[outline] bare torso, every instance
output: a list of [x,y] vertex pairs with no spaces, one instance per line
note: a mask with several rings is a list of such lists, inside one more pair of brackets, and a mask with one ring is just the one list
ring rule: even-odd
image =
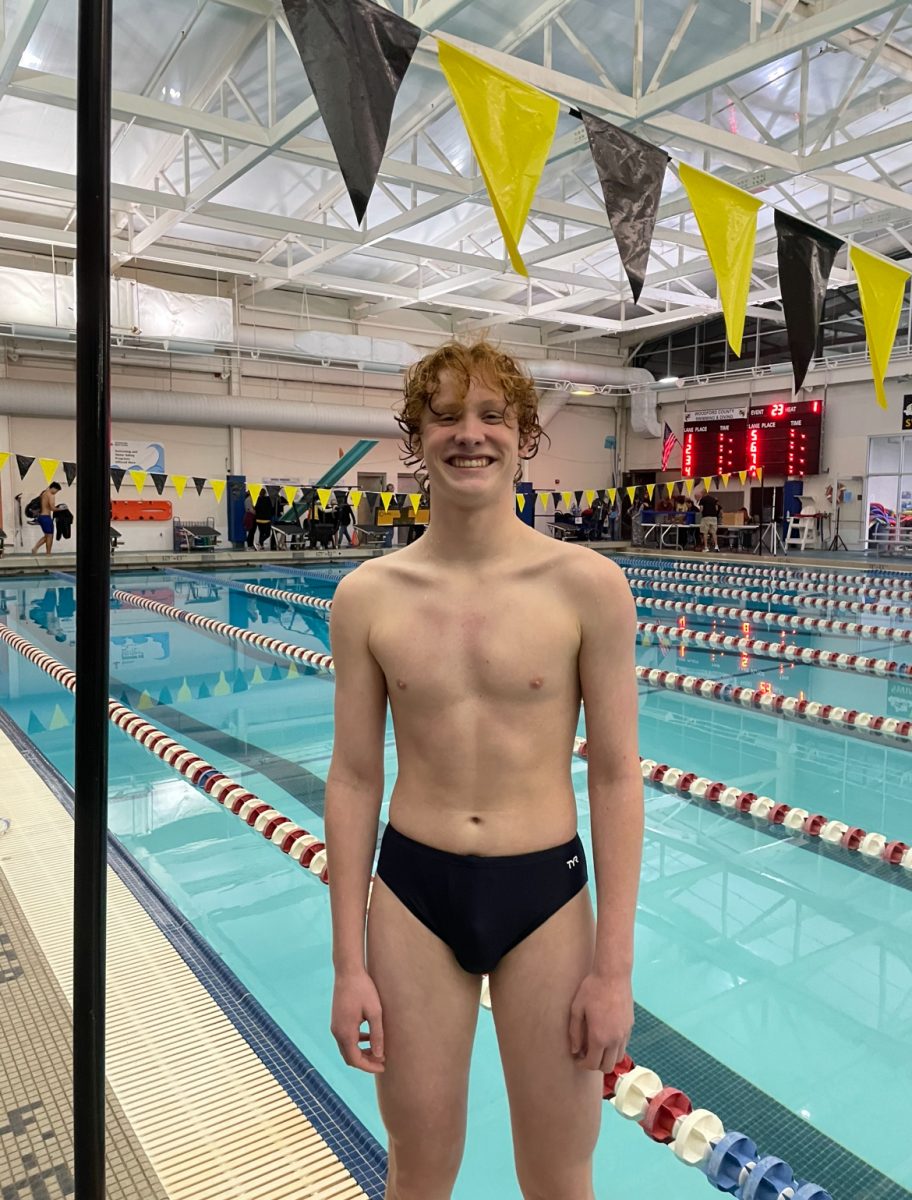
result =
[[556,543],[530,530],[489,570],[442,568],[426,559],[421,541],[371,564],[375,599],[369,646],[385,675],[395,731],[399,770],[390,805],[390,820],[405,836],[454,852],[490,855],[523,853],[567,842],[577,830],[577,813],[570,772],[572,750],[580,709],[579,667],[580,628],[573,597],[574,563],[588,550]]

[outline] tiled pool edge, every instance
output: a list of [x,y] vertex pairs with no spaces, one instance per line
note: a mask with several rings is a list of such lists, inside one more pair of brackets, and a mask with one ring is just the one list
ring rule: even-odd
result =
[[[258,1002],[113,835],[108,833],[109,865],[198,980],[241,1037],[332,1150],[371,1200],[383,1200],[386,1172],[386,1153],[377,1141]],[[73,792],[66,780],[4,711],[0,709],[0,728],[72,818],[74,811]]]

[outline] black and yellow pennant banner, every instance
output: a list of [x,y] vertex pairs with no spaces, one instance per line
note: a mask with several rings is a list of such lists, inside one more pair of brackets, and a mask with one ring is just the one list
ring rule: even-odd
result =
[[[385,512],[410,508],[416,516],[421,508],[428,508],[428,500],[419,492],[369,491],[348,487],[315,488],[312,484],[269,485],[247,480],[245,486],[254,504],[264,490],[274,500],[282,492],[289,505],[306,498],[309,507],[313,495],[319,507],[325,509],[334,501],[346,499],[356,509],[364,497],[373,505],[381,503]],[[679,490],[682,494],[691,495],[697,481],[691,477],[660,483],[607,488],[588,488],[569,491],[535,490],[534,494],[543,511],[548,511],[552,499],[555,505],[562,500],[567,508],[574,502],[592,507],[596,498],[613,505],[619,493],[626,493],[632,503],[641,491],[650,502],[657,487],[666,489],[669,497]],[[190,483],[199,497],[208,488],[218,504],[224,499],[227,479],[169,473],[149,472],[138,469],[110,468],[111,480],[118,494],[128,477],[139,497],[150,482],[161,496],[167,483],[171,485],[180,499]],[[0,471],[15,457],[20,480],[24,480],[34,464],[38,463],[46,484],[50,484],[62,468],[67,485],[72,485],[77,477],[77,464],[70,461],[0,452]],[[709,491],[713,486],[727,488],[734,474],[743,487],[749,478],[763,483],[763,468],[751,468],[736,472],[702,477],[703,489]],[[515,497],[519,511],[525,511],[528,495],[521,492]]]
[[[386,150],[394,102],[424,30],[371,0],[283,0],[286,15],[360,225]],[[440,37],[435,37],[440,65],[463,121],[515,272],[527,275],[518,246],[555,134],[561,102]],[[570,107],[569,112],[583,121],[616,244],[636,302],[643,285],[668,156],[663,150],[588,113]],[[740,355],[750,283],[760,199],[681,161],[676,167],[697,221],[716,280],[729,344]],[[846,243],[819,227],[775,210],[779,252],[779,280],[796,388],[801,388],[814,348],[834,254]],[[849,256],[858,284],[877,401],[886,408],[883,384],[909,271],[853,245]]]

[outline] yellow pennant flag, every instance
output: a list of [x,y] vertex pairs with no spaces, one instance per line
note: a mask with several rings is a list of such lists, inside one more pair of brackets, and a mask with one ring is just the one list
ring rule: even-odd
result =
[[216,696],[223,696],[231,694],[232,690],[231,686],[228,682],[224,670],[220,672],[219,678],[212,690],[212,694]]
[[883,384],[898,325],[905,287],[909,277],[906,270],[864,251],[853,245],[848,254],[856,275],[877,402],[885,410],[887,405]]
[[149,692],[144,689],[137,701],[137,708],[141,710],[147,710],[155,706],[155,702]]
[[0,452],[0,469],[2,469],[6,464],[10,457],[10,452]]
[[295,501],[295,497],[297,493],[298,489],[297,485],[286,485],[282,489],[289,505],[293,505]]
[[462,117],[490,197],[514,270],[524,276],[528,273],[518,252],[518,245],[538,182],[544,168],[555,133],[559,111],[557,100],[443,41],[438,39],[439,61]]
[[48,484],[52,481],[56,472],[60,465],[60,461],[46,458],[39,458],[39,463]]
[[263,485],[259,483],[249,482],[247,484],[247,489],[250,494],[251,501],[255,505],[263,489]]
[[592,506],[595,496],[595,491],[591,489],[587,489],[584,494],[587,506]]
[[727,488],[729,483],[730,477],[730,473],[722,473],[721,477],[723,484],[723,486]]
[[[331,499],[331,489],[319,488],[317,492],[319,503],[322,508],[327,508]],[[389,506],[389,501],[384,501],[384,506],[387,510]]]
[[388,511],[394,493],[385,492],[381,492],[380,497],[385,511]]
[[743,487],[746,483],[747,475],[747,470],[740,470],[738,473],[740,481]]
[[669,498],[674,494],[675,487],[677,486],[677,481],[667,481],[665,485]]
[[702,479],[703,487],[706,492],[710,491],[712,486],[713,481],[713,477],[703,477]]
[[47,727],[50,730],[55,730],[66,727],[71,723],[59,704],[55,704],[55,708],[50,721]]
[[142,494],[142,490],[147,478],[147,472],[137,469],[130,469],[129,473],[134,483],[138,494]]
[[685,486],[688,496],[692,495],[693,490],[695,481],[694,479],[684,479],[683,482]]
[[525,507],[525,502],[526,498],[524,493],[516,493],[516,502],[518,506],[520,512],[523,512]]
[[177,700],[182,701],[186,701],[192,699],[192,693],[186,677],[184,677],[176,696]]
[[413,514],[417,515],[420,506],[421,496],[420,492],[413,494],[409,494],[408,498],[412,506]]
[[573,499],[572,493],[568,491],[561,492],[565,507],[568,509],[571,507],[571,503]]
[[543,509],[547,510],[549,500],[550,500],[550,492],[541,492],[538,493]]
[[178,498],[182,497],[187,481],[187,476],[171,474],[170,479],[176,491]]
[[217,502],[221,502],[227,482],[223,479],[210,479],[210,484]]
[[363,493],[358,489],[352,489],[349,493],[349,501],[353,509],[357,509],[362,498]]
[[250,681],[250,686],[257,686],[266,683],[259,664],[255,668]]
[[637,485],[625,487],[626,492],[631,503],[634,501]]
[[747,192],[683,163],[679,167],[679,174],[691,204],[716,278],[729,344],[736,355],[740,356],[756,234],[757,212],[762,202]]
[[607,495],[610,503],[613,505],[615,502],[617,494],[617,488],[612,487],[612,488],[607,489]]
[[649,500],[652,500],[655,488],[655,483],[645,484],[646,488],[647,494]]
[[758,480],[761,484],[763,480],[763,467],[758,467],[756,471],[756,475]]

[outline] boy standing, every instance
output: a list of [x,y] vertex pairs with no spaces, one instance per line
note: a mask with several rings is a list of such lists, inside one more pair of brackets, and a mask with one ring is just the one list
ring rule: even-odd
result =
[[46,554],[50,555],[52,551],[55,531],[53,516],[55,508],[57,494],[61,489],[61,485],[55,481],[50,484],[40,495],[40,511],[37,520],[42,532],[42,536],[30,553],[37,556],[42,546],[45,546]]
[[[449,1200],[464,1149],[469,1063],[479,1007],[480,976],[486,972],[509,1100],[517,1174],[524,1200],[593,1200],[592,1156],[600,1124],[603,1076],[623,1055],[633,1020],[631,985],[634,918],[643,829],[642,783],[637,754],[634,603],[620,569],[590,549],[546,538],[516,519],[514,486],[541,438],[534,387],[512,359],[483,342],[471,348],[449,342],[409,370],[400,422],[420,482],[433,488],[432,518],[424,538],[391,555],[366,562],[339,583],[332,610],[331,633],[336,672],[334,753],[325,792],[335,975],[332,1032],[348,1065],[376,1074],[380,1110],[390,1138],[387,1200]],[[570,768],[581,698],[585,698],[589,795],[598,915],[594,920]],[[390,700],[399,763],[365,931],[365,913],[384,782],[384,733]]]

